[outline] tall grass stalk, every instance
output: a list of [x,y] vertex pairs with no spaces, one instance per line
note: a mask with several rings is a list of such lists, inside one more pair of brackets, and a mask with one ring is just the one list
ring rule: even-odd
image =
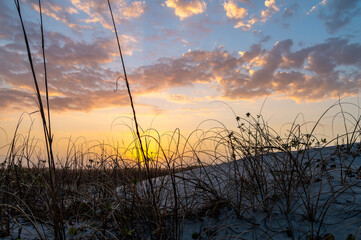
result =
[[14,0],[17,9],[18,15],[20,20],[28,58],[35,88],[35,93],[37,98],[37,102],[42,122],[44,136],[45,140],[48,163],[49,168],[50,182],[51,208],[53,213],[54,235],[56,240],[64,239],[65,235],[63,229],[63,225],[62,218],[60,215],[60,211],[58,207],[58,192],[57,187],[55,166],[53,150],[53,136],[51,135],[50,112],[47,75],[46,64],[45,50],[44,35],[42,13],[41,0],[38,1],[39,12],[40,16],[41,39],[42,43],[42,56],[43,60],[46,95],[47,113],[48,111],[47,117],[46,117],[40,90],[33,61],[32,53],[27,34],[23,20],[21,10],[21,5],[19,0]]
[[[141,136],[139,130],[139,125],[137,120],[135,108],[131,92],[127,75],[125,65],[121,48],[117,30],[115,22],[111,5],[110,0],[107,0],[108,4],[114,29],[115,34],[117,42],[119,52],[122,64],[123,71],[124,77],[123,77],[125,81],[127,89],[133,114],[136,132],[139,143],[139,145],[141,156],[139,159],[139,162],[143,159],[148,173],[150,172],[149,161],[148,153],[145,153],[144,147],[143,145]],[[154,188],[153,183],[151,179],[149,174],[148,183],[149,181],[150,188],[150,192],[154,208],[157,204],[156,203]],[[140,164],[139,163],[139,168],[140,168]]]

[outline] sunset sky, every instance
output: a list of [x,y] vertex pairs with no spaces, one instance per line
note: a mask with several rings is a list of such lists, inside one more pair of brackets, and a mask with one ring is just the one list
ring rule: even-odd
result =
[[[292,1],[282,0],[158,0],[145,1],[111,0],[125,61],[126,68],[140,123],[143,128],[153,127],[160,132],[172,131],[179,127],[184,135],[197,128],[198,124],[207,119],[217,119],[230,128],[237,126],[232,112],[224,103],[232,107],[237,115],[244,116],[247,112],[258,114],[267,95],[268,97],[262,110],[263,117],[277,130],[285,123],[291,121],[301,112],[307,120],[315,120],[340,97],[350,102],[357,103],[358,90],[361,86],[361,1],[355,0]],[[84,137],[91,139],[110,141],[129,137],[130,133],[125,125],[130,125],[131,110],[124,82],[120,78],[118,91],[114,92],[116,79],[123,74],[109,11],[106,0],[43,0],[42,4],[52,120],[55,139]],[[0,146],[8,142],[22,113],[31,113],[37,110],[32,77],[27,59],[22,31],[14,2],[10,0],[0,0],[0,79]],[[21,0],[21,7],[39,79],[43,90],[43,71],[41,57],[40,19],[37,0]],[[26,132],[31,124],[28,116],[24,115],[21,131]],[[35,133],[40,123],[38,112],[30,115],[34,122]]]

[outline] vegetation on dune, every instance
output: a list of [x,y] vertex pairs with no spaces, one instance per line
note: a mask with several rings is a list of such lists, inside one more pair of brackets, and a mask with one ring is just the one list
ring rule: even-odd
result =
[[[85,147],[76,145],[69,140],[68,151],[64,158],[57,157],[53,150],[54,141],[51,124],[42,15],[41,4],[39,0],[40,23],[42,40],[42,56],[44,65],[45,100],[39,89],[40,82],[34,69],[32,55],[21,13],[21,4],[19,0],[15,1],[24,36],[27,53],[35,87],[38,105],[43,127],[44,141],[38,141],[31,136],[31,131],[26,135],[19,134],[16,129],[4,160],[0,166],[0,238],[68,239],[288,239],[333,239],[344,228],[361,225],[360,214],[361,206],[359,201],[361,172],[360,117],[344,110],[344,106],[348,105],[359,111],[359,106],[339,101],[327,109],[316,122],[311,123],[295,121],[287,125],[281,133],[272,129],[261,114],[255,116],[249,113],[240,116],[234,115],[237,130],[230,130],[220,122],[213,120],[215,127],[204,130],[201,125],[187,137],[182,136],[179,129],[162,135],[153,129],[143,131],[138,124],[110,3],[108,2],[124,72],[124,77],[130,99],[135,125],[133,142],[124,149],[101,143]],[[316,133],[329,112],[340,109],[331,119],[332,124],[340,118],[344,128],[344,134],[331,138]],[[360,228],[347,234],[343,239],[355,239],[360,237]],[[193,222],[198,222],[199,229],[189,233],[186,228]],[[208,219],[215,219],[216,224],[210,226],[203,223]],[[342,224],[332,222],[335,216],[341,217]],[[230,223],[225,220],[233,217],[234,221]]]

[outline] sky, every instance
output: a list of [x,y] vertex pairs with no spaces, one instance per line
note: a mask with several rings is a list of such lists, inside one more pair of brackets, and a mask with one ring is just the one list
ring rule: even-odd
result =
[[[347,102],[358,104],[358,91],[361,86],[361,0],[349,0],[295,1],[289,0],[158,0],[147,1],[111,0],[126,69],[140,124],[143,129],[153,128],[162,133],[179,128],[185,136],[201,125],[207,127],[208,119],[216,120],[231,128],[237,126],[234,113],[242,117],[248,112],[255,115],[260,113],[277,131],[302,114],[303,121],[315,121],[330,106],[340,98]],[[132,114],[124,81],[120,78],[117,86],[116,81],[123,73],[107,2],[103,0],[42,0],[42,6],[52,125],[56,145],[69,138],[112,142],[132,138],[130,130]],[[17,125],[22,118],[19,132],[25,134],[32,128],[35,133],[41,129],[34,92],[34,85],[27,58],[23,34],[14,2],[10,0],[2,0],[0,6],[0,147],[10,141]],[[39,9],[37,0],[20,0],[21,9],[33,56],[35,67],[42,91],[44,91],[44,73],[42,60]],[[352,115],[356,110],[350,109]]]

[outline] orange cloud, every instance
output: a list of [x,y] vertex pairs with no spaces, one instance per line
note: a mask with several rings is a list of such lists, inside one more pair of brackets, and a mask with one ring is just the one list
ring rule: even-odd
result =
[[[361,63],[361,44],[349,44],[347,40],[339,39],[329,39],[324,43],[301,49],[297,51],[292,51],[293,41],[289,39],[277,42],[270,50],[262,49],[260,44],[253,45],[241,55],[237,54],[231,54],[221,49],[217,49],[213,51],[194,51],[184,54],[180,57],[163,59],[152,65],[144,66],[135,70],[130,76],[137,85],[142,87],[142,91],[158,91],[179,86],[186,86],[191,87],[198,83],[204,83],[221,91],[225,99],[247,99],[263,96],[270,93],[274,95],[284,95],[298,101],[313,101],[333,97],[339,94],[355,94],[357,89],[361,88],[361,71],[357,68]],[[353,65],[354,72],[346,71],[340,71],[343,67],[348,68]],[[174,100],[185,100],[184,96],[175,95]]]
[[279,11],[279,9],[276,5],[276,4],[275,0],[265,0],[265,6],[268,8],[265,10],[261,11],[261,20],[262,22],[266,22],[267,20],[273,16],[273,14]]
[[[109,12],[108,5],[106,1],[93,0],[86,1],[76,0],[71,0],[72,7],[67,6],[63,5],[65,1],[61,2],[47,1],[42,4],[42,12],[46,15],[55,19],[62,22],[69,27],[76,30],[90,28],[92,28],[92,26],[80,24],[83,23],[99,23],[103,25],[104,28],[113,29],[111,22],[109,18]],[[136,18],[140,16],[144,13],[145,5],[145,1],[135,1],[129,4],[125,0],[121,0],[116,2],[113,7],[114,15],[117,22],[127,19]],[[81,19],[81,15],[78,14],[81,12],[87,13],[88,17],[84,19]],[[39,6],[35,3],[31,3],[32,7],[37,11],[39,11]],[[78,15],[75,17],[72,15]]]
[[195,0],[191,1],[183,0],[167,0],[165,3],[167,7],[172,8],[174,8],[175,12],[175,16],[176,15],[182,20],[186,18],[190,17],[194,15],[200,14],[204,12],[206,8],[206,3],[202,0]]
[[123,106],[127,106],[129,103],[127,94],[125,90],[117,92],[106,90],[83,90],[81,93],[68,95],[64,97],[53,97],[50,99],[50,103],[53,110],[57,112],[67,111],[71,110],[88,112],[94,109],[100,109],[116,107]]
[[[88,23],[92,23],[99,22],[105,28],[110,29],[114,29],[109,18],[109,10],[107,1],[91,0],[84,1],[78,0],[71,0],[72,4],[78,11],[82,11],[88,15],[88,19],[83,20]],[[124,0],[119,0],[112,3],[113,12],[116,22],[120,22],[125,19],[129,19],[136,18],[140,17],[144,12],[146,5],[145,1],[134,1],[129,4]]]
[[[128,98],[123,85],[121,82],[118,93],[112,92],[115,87],[115,79],[121,74],[103,66],[114,61],[114,56],[119,57],[116,53],[116,44],[115,39],[99,38],[93,40],[93,42],[78,42],[64,35],[55,32],[47,33],[46,45],[47,67],[48,72],[49,92],[51,106],[54,111],[64,111],[68,110],[85,111],[90,111],[96,108],[104,108],[128,105]],[[33,83],[27,58],[24,52],[24,46],[22,42],[9,42],[0,49],[0,79],[2,79],[2,87],[0,93],[0,109],[17,109],[28,110],[36,107],[34,98]],[[43,81],[43,71],[40,42],[34,41],[32,47],[34,65],[41,92],[45,92]],[[132,38],[124,36],[121,36],[122,43],[129,54],[133,51],[131,46]],[[35,28],[29,28],[28,37],[32,39],[37,35]],[[19,27],[11,34],[18,35],[21,30]]]
[[[47,16],[51,17],[58,21],[60,21],[70,28],[77,29],[75,30],[82,29],[91,28],[90,26],[86,26],[78,24],[76,24],[76,19],[71,15],[78,14],[78,12],[75,8],[63,6],[58,3],[51,2],[45,1],[47,2],[42,3],[42,13],[46,15]],[[31,5],[35,10],[39,12],[39,5],[35,3],[32,2]]]
[[318,4],[313,6],[307,13],[307,15],[308,15],[314,11],[315,11],[318,6],[321,5],[326,5],[327,4],[327,0],[323,0],[323,1],[318,3]]
[[124,16],[128,19],[133,18],[137,18],[141,16],[144,12],[145,8],[145,1],[135,1],[133,2],[127,6],[124,7],[124,13],[123,11]]
[[276,5],[276,4],[275,0],[265,0],[265,5],[268,9],[272,9],[274,11],[279,11],[279,9]]
[[248,20],[243,20],[238,22],[234,27],[235,28],[242,28],[243,31],[247,31],[252,29],[253,25],[259,21],[260,20],[256,17],[254,17]]
[[231,19],[240,19],[246,17],[247,15],[248,14],[246,9],[244,8],[239,7],[231,0],[229,1],[224,3],[223,5],[226,12],[227,17]]
[[[154,64],[140,67],[128,74],[133,92],[136,96],[146,93],[154,93],[175,87],[191,87],[202,85],[210,88],[206,97],[217,96],[221,93],[224,98],[238,100],[264,96],[266,94],[283,95],[298,101],[312,101],[334,97],[339,93],[345,95],[356,94],[361,87],[361,72],[358,67],[361,63],[361,45],[342,39],[333,38],[322,43],[292,52],[293,41],[289,39],[277,42],[270,50],[263,49],[260,44],[253,45],[240,56],[237,52],[232,54],[219,48],[212,51],[205,51],[197,50],[186,53],[176,58],[161,58]],[[114,81],[119,73],[102,68],[103,61],[100,52],[94,52],[97,54],[79,56],[85,63],[77,62],[78,67],[74,69],[72,61],[57,62],[54,66],[51,62],[60,52],[55,49],[54,56],[49,56],[49,80],[51,94],[51,107],[56,111],[74,110],[79,111],[90,111],[96,108],[104,108],[128,105],[128,99],[123,85],[120,81],[120,93],[112,93],[115,86]],[[29,89],[33,85],[29,78],[29,72],[15,73],[15,69],[19,68],[19,62],[25,61],[24,56],[13,52],[5,47],[0,50],[0,60],[5,64],[0,67],[1,77],[6,85],[0,92],[0,105],[4,110],[8,107],[14,107],[25,98],[27,107],[33,103]],[[169,97],[171,101],[181,102],[198,99],[176,94]],[[84,60],[88,56],[96,64],[89,64]],[[40,69],[41,61],[35,66]],[[348,71],[341,70],[348,67]],[[70,46],[68,51],[73,51]],[[96,60],[98,54],[100,59]]]
[[256,23],[260,22],[264,23],[265,22],[270,18],[277,12],[279,11],[279,7],[277,7],[275,0],[265,0],[264,4],[266,8],[266,9],[261,11],[260,14],[260,16],[254,15],[256,14],[251,15],[251,18],[247,20],[242,20],[238,22],[237,23],[234,27],[235,28],[240,28],[244,31],[248,31],[251,30]]

